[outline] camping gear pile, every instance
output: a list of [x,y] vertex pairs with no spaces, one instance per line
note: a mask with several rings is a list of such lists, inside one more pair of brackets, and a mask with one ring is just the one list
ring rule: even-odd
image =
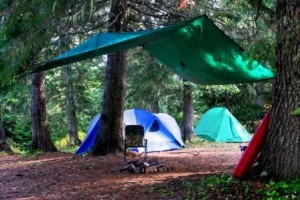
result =
[[158,160],[154,158],[155,159],[150,159],[149,161],[133,160],[125,162],[123,166],[121,167],[120,172],[128,171],[129,172],[138,174],[143,173],[163,172],[171,171],[174,168],[159,162]]

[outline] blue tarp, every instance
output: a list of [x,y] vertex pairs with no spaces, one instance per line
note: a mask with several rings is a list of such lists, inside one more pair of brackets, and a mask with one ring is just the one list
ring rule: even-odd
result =
[[[172,150],[179,149],[185,146],[182,140],[181,135],[180,129],[177,123],[174,118],[166,114],[161,113],[157,114],[152,113],[141,109],[131,109],[125,111],[123,121],[125,126],[128,125],[140,125],[144,127],[145,136],[144,136],[147,141],[147,151],[150,152]],[[88,153],[94,145],[99,126],[101,125],[100,121],[101,116],[97,115],[90,123],[87,134],[86,138],[80,147],[76,152],[77,155]]]

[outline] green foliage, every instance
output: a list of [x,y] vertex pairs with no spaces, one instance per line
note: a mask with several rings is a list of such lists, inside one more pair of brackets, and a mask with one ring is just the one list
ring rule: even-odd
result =
[[[52,139],[54,142],[55,147],[60,151],[63,152],[74,153],[78,148],[78,146],[71,146],[70,143],[68,134],[63,135],[63,136],[60,134],[52,134]],[[86,133],[81,131],[78,134],[80,140],[83,141],[86,135]]]
[[1,84],[14,82],[24,75],[25,71],[29,70],[31,65],[36,61],[37,57],[43,46],[45,46],[50,39],[50,33],[52,33],[52,29],[46,21],[49,22],[49,17],[53,17],[49,11],[49,1],[35,1],[23,0],[21,1],[15,1],[11,4],[6,4],[7,7],[3,7],[2,25],[0,31],[0,35],[2,35],[1,42],[0,41],[2,51],[0,51],[1,56],[3,59],[0,76],[3,83]]
[[[104,70],[102,62],[98,59],[94,59],[94,62],[80,63],[75,64],[72,68],[72,74],[70,78],[73,84],[73,95],[75,102],[77,123],[77,127],[79,132],[79,138],[82,142],[84,139],[88,124],[95,115],[100,112],[101,105],[100,101],[103,94],[103,89],[102,87],[104,79],[99,79],[99,77],[104,77]],[[74,152],[79,147],[70,147],[67,129],[67,112],[65,90],[65,81],[62,69],[58,68],[59,69],[52,70],[47,77],[47,96],[49,96],[48,101],[48,112],[51,135],[53,141],[58,150],[68,152]],[[93,63],[101,63],[96,65]]]
[[150,194],[155,192],[155,188],[151,186],[151,187],[146,188],[146,193],[149,193]]
[[247,199],[251,200],[254,195],[250,189],[248,181],[242,181],[235,179],[230,175],[226,174],[222,174],[220,175],[215,175],[207,177],[205,177],[199,180],[199,183],[195,186],[191,186],[186,195],[186,199],[193,199],[194,197],[198,197],[201,199],[232,199],[237,197],[239,199]]
[[239,86],[241,92],[237,95],[232,98],[231,105],[230,109],[232,113],[244,126],[250,133],[254,133],[261,120],[269,108],[270,107],[271,91],[271,85],[268,83],[263,84],[261,82],[259,85],[255,84],[248,84]]
[[292,116],[299,116],[300,114],[300,107],[297,108],[293,111],[291,113]]
[[172,196],[174,192],[170,190],[162,189],[159,191],[160,193],[163,197],[167,197]]
[[28,150],[30,146],[31,138],[31,134],[30,127],[31,123],[29,114],[29,110],[27,106],[30,101],[28,86],[27,86],[25,81],[20,81],[18,85],[9,87],[9,91],[5,94],[7,95],[0,96],[0,110],[6,134],[7,137],[11,138],[10,144],[14,146],[15,149],[19,149],[21,151]]
[[257,128],[260,123],[261,120],[266,112],[266,110],[262,107],[258,105],[252,104],[247,104],[245,105],[237,105],[232,108],[232,113],[239,121],[239,122],[243,124],[243,125],[249,133],[254,133],[256,128]]
[[300,195],[300,179],[298,178],[299,179],[282,181],[277,182],[273,181],[269,181],[265,186],[265,188],[259,191],[266,199],[271,200],[278,200],[299,199]]
[[[252,180],[254,181],[238,179],[234,178],[231,174],[223,173],[225,174],[221,174],[203,175],[198,177],[194,179],[189,178],[187,179],[184,178],[157,185],[153,185],[146,188],[145,192],[149,194],[159,194],[159,197],[174,199],[179,199],[177,198],[188,200],[201,199],[205,200],[218,199],[243,199],[247,200],[258,199],[278,200],[282,199],[298,199],[300,194],[299,193],[300,189],[299,183],[299,179],[292,180],[288,181],[283,181],[277,182],[271,181],[266,183],[259,180]],[[179,194],[182,196],[177,196]]]
[[35,151],[32,151],[30,148],[30,141],[24,142],[15,142],[12,137],[7,139],[7,144],[9,145],[13,152],[21,156],[21,158],[34,157],[35,157],[42,153],[43,152],[39,150]]
[[30,127],[28,122],[26,123],[23,122],[25,121],[20,121],[20,122],[15,124],[14,129],[15,130],[10,129],[8,133],[8,137],[11,136],[14,146],[20,150],[21,151],[25,151],[30,149],[31,141],[31,133],[29,127]]
[[256,189],[258,183],[251,181],[241,180],[233,178],[231,175],[225,174],[221,174],[219,175],[214,175],[201,178],[197,184],[192,183],[187,181],[182,181],[180,185],[186,189],[185,199],[195,199],[196,197],[202,199],[265,199],[272,200],[295,199],[299,199],[300,193],[300,179],[296,179],[292,180],[275,182],[270,180],[267,184],[261,183],[260,190],[253,190],[252,184],[256,185]]
[[[31,119],[29,110],[30,104],[30,81],[20,81],[19,84],[9,87],[4,95],[0,96],[0,110],[2,114],[2,118],[7,137],[9,138],[9,144],[13,147],[15,152],[22,152],[30,150],[31,140]],[[100,66],[91,66],[87,64],[83,65],[78,64],[78,68],[73,68],[73,74],[71,78],[74,80],[74,93],[76,108],[78,130],[81,141],[85,138],[80,135],[86,132],[89,121],[91,120],[93,116],[100,112],[102,92],[101,85],[103,85],[103,79],[98,78],[104,76],[104,68]],[[64,81],[60,68],[47,73],[46,78],[47,100],[48,124],[49,122],[51,136],[53,141],[59,150],[63,151],[74,152],[77,147],[69,147],[68,138],[66,116],[66,106]]]
[[207,143],[210,143],[206,140],[204,140],[198,137],[194,137],[194,139],[193,137],[191,141],[186,140],[188,141],[185,142],[185,144],[187,148],[192,147],[199,147]]
[[207,110],[213,107],[219,106],[223,106],[229,108],[230,105],[232,105],[232,98],[233,98],[240,93],[240,89],[235,85],[221,85],[203,86],[199,85],[201,86],[195,86],[194,89],[194,99],[195,101],[194,106],[194,110],[196,111],[195,115],[195,119],[198,121],[202,114]]
[[[100,112],[101,104],[101,100],[103,93],[103,87],[102,87],[104,80],[100,78],[104,76],[104,69],[102,65],[96,66],[91,62],[89,63],[82,63],[74,64],[74,67],[72,69],[72,74],[70,78],[73,84],[73,95],[75,103],[77,121],[78,131],[82,131],[85,132],[87,128],[89,122],[96,114]],[[67,113],[65,89],[65,80],[63,74],[62,69],[58,68],[50,72],[47,77],[47,90],[48,102],[47,107],[51,132],[56,135],[61,135],[63,138],[67,133]],[[99,62],[99,59],[95,59],[95,62]]]
[[8,153],[4,151],[0,151],[0,158],[1,156],[5,156],[10,155]]
[[19,152],[18,152],[22,159],[23,158],[29,158],[27,157],[31,158],[34,158],[43,153],[44,152],[37,150],[39,151],[24,150]]
[[154,106],[160,112],[168,113],[173,116],[178,120],[182,117],[181,113],[182,95],[182,79],[173,73],[167,68],[161,64],[156,60],[150,56],[147,52],[139,50],[132,50],[128,57],[127,78],[126,109],[135,108],[142,108],[146,110],[151,110]]
[[158,189],[154,187],[150,186],[151,187],[146,188],[146,191],[145,192],[149,194],[155,193],[159,193],[162,197],[166,198],[171,197],[174,193],[175,192],[170,189],[166,188]]

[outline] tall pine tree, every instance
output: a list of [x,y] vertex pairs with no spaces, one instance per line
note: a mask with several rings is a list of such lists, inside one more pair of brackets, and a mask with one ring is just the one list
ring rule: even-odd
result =
[[258,159],[258,165],[251,170],[256,175],[264,174],[270,177],[285,178],[300,178],[300,117],[291,115],[291,112],[300,105],[300,58],[299,54],[300,50],[300,26],[299,22],[300,16],[300,5],[298,0],[289,1],[287,0],[279,0],[277,3],[276,12],[277,36],[276,59],[276,63],[277,75],[274,81],[274,88],[272,104],[271,119],[267,136],[264,142],[262,150]]
[[[125,90],[125,78],[126,52],[118,52],[113,54],[109,54],[107,57],[107,63],[105,79],[105,86],[103,100],[102,104],[101,121],[101,125],[97,136],[95,145],[92,153],[95,155],[104,155],[110,153],[115,153],[121,149],[122,145],[123,117]],[[112,0],[111,3],[109,18],[109,25],[108,32],[118,32],[127,30],[127,21],[128,13],[127,4],[126,0]]]

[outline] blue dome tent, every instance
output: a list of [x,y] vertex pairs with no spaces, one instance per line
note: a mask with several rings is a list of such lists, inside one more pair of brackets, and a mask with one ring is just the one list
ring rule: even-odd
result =
[[[129,125],[140,125],[144,127],[145,139],[147,139],[147,152],[163,151],[179,149],[185,146],[181,137],[181,132],[176,120],[172,117],[164,113],[154,114],[150,112],[140,109],[131,109],[125,111],[123,120],[124,126]],[[93,147],[95,142],[96,138],[97,131],[100,125],[100,121],[101,116],[97,114],[91,121],[88,130],[86,138],[82,144],[76,152],[78,155],[86,153]],[[123,137],[124,139],[124,132]]]

